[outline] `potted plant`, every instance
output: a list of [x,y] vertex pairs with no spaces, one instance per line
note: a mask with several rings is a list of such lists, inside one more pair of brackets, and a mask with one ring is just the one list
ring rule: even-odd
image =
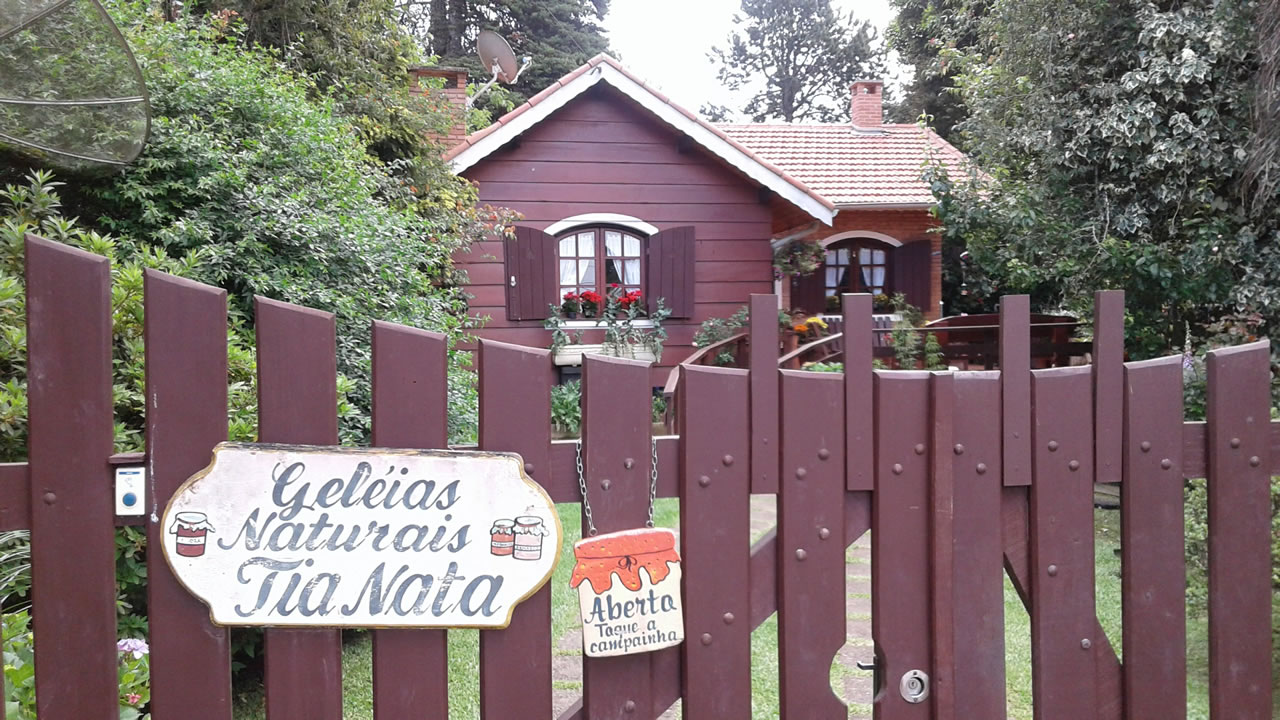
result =
[[603,299],[600,294],[594,291],[585,291],[579,295],[578,301],[582,314],[584,318],[595,318],[603,302]]
[[579,297],[577,293],[570,291],[563,296],[563,301],[561,305],[561,310],[566,318],[571,319],[576,319],[580,306]]
[[566,330],[564,304],[551,304],[544,327],[552,331],[550,347],[556,365],[580,365],[585,354],[602,354],[654,362],[660,359],[663,341],[668,337],[661,324],[671,313],[658,298],[654,312],[648,314],[640,291],[625,292],[615,284],[607,292],[607,298],[592,291],[582,292],[577,299],[584,316],[593,317],[599,314],[596,325],[605,331],[602,344],[582,344],[584,330],[580,329],[572,335]]
[[878,293],[873,298],[873,311],[877,313],[890,313],[894,311],[894,304],[892,298],[884,293]]

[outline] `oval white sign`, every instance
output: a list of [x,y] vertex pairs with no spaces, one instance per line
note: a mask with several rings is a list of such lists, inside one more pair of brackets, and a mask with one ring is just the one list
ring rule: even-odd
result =
[[503,628],[515,606],[538,590],[551,576],[560,550],[562,533],[555,507],[545,491],[524,474],[522,458],[511,453],[370,449],[262,444],[222,443],[215,448],[212,464],[187,481],[172,498],[163,518],[165,556],[178,581],[210,607],[213,622],[220,625],[338,627]]

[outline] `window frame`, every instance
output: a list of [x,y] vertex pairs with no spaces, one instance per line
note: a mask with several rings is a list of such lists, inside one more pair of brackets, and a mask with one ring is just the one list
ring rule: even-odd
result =
[[[607,279],[607,260],[614,259],[625,261],[633,260],[638,262],[638,283],[617,282],[622,291],[639,290],[647,299],[648,237],[634,229],[605,224],[579,226],[565,230],[555,235],[557,291],[557,297],[562,299],[568,291],[579,293],[589,290],[599,293],[602,297],[606,296],[611,285]],[[582,283],[563,284],[560,265],[562,259],[573,259],[579,262],[588,256],[579,255],[565,256],[561,254],[562,241],[571,237],[577,238],[588,231],[594,233],[593,244],[594,255],[590,258],[594,263],[594,282],[590,287]],[[607,232],[618,232],[622,237],[624,255],[610,257],[607,253],[606,236]],[[637,255],[626,255],[626,238],[634,238],[638,243]],[[575,252],[580,249],[575,240]]]
[[[865,284],[862,272],[864,266],[859,259],[861,250],[879,251],[884,253],[884,263],[869,263],[867,267],[880,267],[884,269],[883,282],[879,291],[890,296],[894,291],[893,282],[894,248],[891,244],[871,238],[855,237],[840,240],[825,247],[822,271],[823,290],[824,298],[845,292],[856,293],[873,293],[877,292]],[[842,250],[848,251],[848,261],[845,265],[837,263],[833,267],[849,269],[845,272],[852,273],[850,288],[841,290],[838,276],[834,288],[827,284],[827,269],[832,266],[827,262],[825,253],[838,253]]]

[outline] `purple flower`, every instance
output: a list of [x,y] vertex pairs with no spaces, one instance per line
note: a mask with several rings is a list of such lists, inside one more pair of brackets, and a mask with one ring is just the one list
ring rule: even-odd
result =
[[131,653],[135,659],[139,659],[144,655],[149,654],[149,646],[145,640],[133,638],[126,638],[118,641],[117,646],[118,653],[122,654]]

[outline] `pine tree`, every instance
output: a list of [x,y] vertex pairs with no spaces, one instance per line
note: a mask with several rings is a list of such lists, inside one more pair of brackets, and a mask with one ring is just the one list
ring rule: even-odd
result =
[[718,78],[730,89],[735,91],[753,86],[763,77],[766,87],[749,98],[741,110],[758,122],[771,119],[831,122],[847,120],[849,113],[850,84],[857,79],[882,77],[885,71],[884,54],[878,46],[876,33],[869,21],[862,21],[832,8],[830,0],[742,0],[740,13],[733,17],[736,28],[727,39],[727,47],[713,47],[710,57],[719,67]]

